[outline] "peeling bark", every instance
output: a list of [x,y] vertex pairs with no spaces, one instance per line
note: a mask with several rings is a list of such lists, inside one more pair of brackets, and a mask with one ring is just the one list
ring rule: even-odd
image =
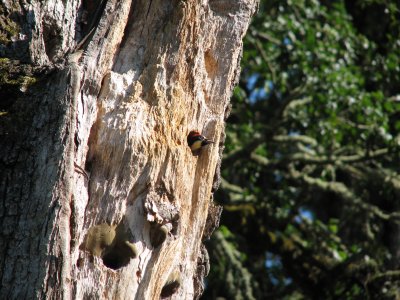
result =
[[[224,121],[229,110],[229,99],[238,74],[243,36],[256,6],[256,0],[226,1],[146,1],[82,1],[3,1],[2,18],[11,18],[19,27],[19,32],[0,48],[0,54],[14,64],[27,64],[33,68],[34,83],[23,89],[16,83],[14,97],[1,103],[0,128],[0,193],[2,200],[0,211],[0,261],[1,299],[30,299],[35,298],[58,299],[157,299],[162,295],[178,299],[198,298],[202,291],[202,280],[207,274],[208,257],[202,242],[217,227],[221,210],[212,203],[212,192],[219,186],[219,168],[224,139]],[[198,130],[216,143],[206,147],[198,157],[193,156],[185,140],[190,130]],[[11,95],[2,89],[0,95]]]

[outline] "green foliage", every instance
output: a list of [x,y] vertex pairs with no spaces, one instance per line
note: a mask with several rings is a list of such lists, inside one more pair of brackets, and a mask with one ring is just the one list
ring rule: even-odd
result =
[[5,14],[5,8],[0,3],[0,45],[3,44],[7,44],[11,42],[11,39],[16,37],[17,36],[20,29],[17,23],[14,22],[10,17]]
[[0,103],[0,113],[5,112],[11,107],[18,97],[22,95],[27,89],[39,81],[34,75],[32,66],[28,64],[23,64],[15,60],[11,60],[7,58],[0,58],[0,99],[3,99]]
[[235,280],[235,285],[226,285],[226,274],[235,270],[246,270],[252,293],[257,299],[393,299],[400,296],[400,180],[399,172],[400,120],[400,4],[396,1],[371,0],[365,1],[269,0],[262,2],[246,37],[241,82],[234,92],[232,114],[228,122],[225,158],[222,167],[222,188],[216,198],[225,208],[222,221],[224,225],[211,242],[210,249],[215,249],[222,242],[229,242],[237,258],[233,265],[227,252],[211,250],[212,270],[204,298],[226,297],[231,300],[243,280],[239,275]]

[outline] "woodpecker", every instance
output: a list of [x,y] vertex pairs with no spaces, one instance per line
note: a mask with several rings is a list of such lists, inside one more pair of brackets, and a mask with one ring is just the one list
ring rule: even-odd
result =
[[191,131],[188,136],[187,139],[188,144],[192,152],[192,154],[196,156],[200,154],[202,148],[207,145],[214,142],[208,139],[197,131]]

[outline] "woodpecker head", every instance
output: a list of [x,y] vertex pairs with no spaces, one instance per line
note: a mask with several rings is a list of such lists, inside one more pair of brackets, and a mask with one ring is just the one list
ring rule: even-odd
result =
[[188,136],[187,139],[188,144],[192,152],[192,154],[196,156],[200,154],[202,148],[207,145],[211,143],[215,143],[213,141],[209,140],[198,132],[199,131],[191,131]]

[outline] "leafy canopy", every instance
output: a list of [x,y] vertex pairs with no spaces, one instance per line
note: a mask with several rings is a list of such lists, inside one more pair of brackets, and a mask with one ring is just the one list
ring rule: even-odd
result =
[[399,173],[400,123],[400,3],[396,1],[371,0],[365,1],[269,0],[262,2],[245,39],[242,77],[233,97],[233,110],[228,121],[226,147],[222,170],[223,181],[216,199],[224,208],[222,220],[223,225],[209,243],[212,269],[204,298],[214,299],[218,296],[230,299],[393,299],[400,296],[400,180]]

